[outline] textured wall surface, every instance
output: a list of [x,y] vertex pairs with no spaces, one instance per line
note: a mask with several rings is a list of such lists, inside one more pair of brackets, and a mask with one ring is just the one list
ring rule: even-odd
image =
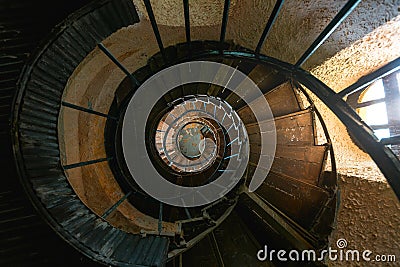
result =
[[[218,0],[189,0],[190,18],[191,26],[205,26],[218,25],[222,17],[222,13],[224,5],[224,1]],[[161,1],[151,1],[154,13],[158,24],[168,26],[184,26],[184,19],[183,2],[180,0],[163,0]],[[147,13],[143,1],[139,0],[133,0],[134,3],[140,15],[148,19]],[[231,7],[234,8],[236,4],[237,0],[231,0]]]
[[[297,60],[317,36],[344,5],[348,1],[320,0],[293,0],[285,2],[277,19],[263,48],[262,53],[293,63]],[[305,65],[307,69],[320,64],[328,57],[345,48],[380,26],[391,20],[399,14],[400,0],[377,1],[373,0],[363,0],[349,16],[315,53]],[[226,38],[231,39],[250,48],[255,48],[276,1],[272,0],[237,0],[231,2],[230,14]],[[219,25],[222,17],[223,1],[215,0],[201,0],[197,1],[191,0],[190,5],[190,17],[192,26]],[[154,12],[158,23],[167,26],[184,26],[184,21],[182,0],[164,0],[162,1],[152,1]],[[143,2],[139,0],[133,0],[140,14],[147,16]]]
[[339,184],[341,191],[341,203],[337,219],[338,223],[330,238],[330,245],[333,249],[337,249],[336,244],[337,240],[341,238],[346,239],[348,245],[346,249],[352,250],[356,249],[360,251],[369,250],[374,253],[369,257],[372,259],[377,255],[396,255],[396,263],[358,262],[347,262],[333,261],[329,262],[329,266],[398,266],[400,258],[400,205],[393,192],[386,182],[378,181],[373,181],[356,177],[340,175]]
[[334,90],[338,91],[357,81],[361,77],[384,65],[388,62],[395,59],[400,56],[400,15],[384,25],[381,26],[336,54],[317,67],[311,72]]

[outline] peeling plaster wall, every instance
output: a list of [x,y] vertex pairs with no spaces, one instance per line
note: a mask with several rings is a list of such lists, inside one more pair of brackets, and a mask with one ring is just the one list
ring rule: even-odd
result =
[[[361,38],[370,33],[375,29],[383,25],[400,15],[400,0],[387,0],[383,1],[367,0],[363,0],[355,9],[332,34],[307,62],[304,67],[307,69],[311,69],[311,67],[321,64],[326,57],[331,57],[336,53],[347,47]],[[334,2],[340,2],[343,6],[346,1],[331,1]]]

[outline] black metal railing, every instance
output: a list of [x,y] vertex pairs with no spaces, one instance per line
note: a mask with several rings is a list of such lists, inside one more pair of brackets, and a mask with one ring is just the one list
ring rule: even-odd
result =
[[151,23],[154,34],[161,53],[164,60],[165,61],[166,61],[166,57],[165,50],[158,27],[153,10],[150,0],[144,0],[145,5],[147,13],[148,13],[149,19]]
[[344,6],[332,20],[327,26],[314,41],[311,45],[304,53],[300,58],[295,64],[296,67],[301,67],[311,56],[325,41],[335,30],[345,19],[355,8],[361,1],[362,0],[349,0]]
[[356,82],[344,89],[339,92],[338,95],[342,97],[359,91],[362,90],[375,81],[396,71],[400,69],[400,57],[390,62],[378,69],[365,76],[362,77]]
[[275,5],[270,16],[266,25],[260,38],[256,48],[255,51],[256,54],[259,54],[262,47],[278,15],[283,5],[284,1],[285,0],[278,0]]
[[230,0],[225,0],[224,4],[224,8],[223,13],[221,27],[220,38],[221,52],[224,44],[227,26],[228,21],[230,4]]

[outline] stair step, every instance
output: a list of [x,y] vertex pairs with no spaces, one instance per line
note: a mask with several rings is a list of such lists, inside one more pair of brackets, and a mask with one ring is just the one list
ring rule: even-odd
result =
[[[301,109],[295,92],[290,83],[291,82],[287,82],[282,84],[258,98],[251,102],[253,109],[259,111],[262,116],[259,120],[263,120],[268,119],[267,116],[268,112],[265,104],[265,100],[267,101],[272,113],[274,117],[278,117],[300,111]],[[245,125],[246,124],[255,123],[257,120],[252,111],[251,110],[250,106],[245,106],[238,111],[238,113]]]
[[[217,251],[213,249],[213,245],[212,240],[210,235],[208,235],[205,237],[193,247],[183,254],[182,258],[183,266],[203,267],[204,266],[221,266],[219,260],[218,261],[219,256]],[[179,266],[178,264],[173,266]]]
[[[191,266],[195,267],[206,266],[230,266],[234,267],[238,266],[272,266],[267,262],[260,262],[254,256],[261,247],[249,229],[237,213],[234,210],[223,223],[183,255],[183,266]],[[234,235],[230,234],[234,231]]]
[[169,239],[167,237],[155,236],[146,236],[148,237],[137,239],[131,239],[127,247],[135,248],[135,250],[130,253],[130,257],[128,261],[129,263],[134,264],[138,266],[164,266],[166,262],[169,243]]
[[[210,96],[217,96],[221,94],[224,89],[224,88],[215,84],[210,84],[207,93]],[[228,79],[230,78],[226,77],[226,72],[224,72],[221,70],[215,75],[215,79],[222,80]],[[224,59],[221,63],[225,65],[231,66],[231,67],[235,68],[235,63],[238,63],[234,60],[230,59]]]
[[307,146],[314,145],[315,141],[314,136],[314,117],[312,109],[307,109],[307,110],[290,114],[290,115],[279,117],[275,119],[275,124],[277,135],[277,144],[289,144],[302,145]]
[[256,194],[248,192],[245,192],[240,195],[236,209],[241,217],[255,234],[255,236],[260,243],[268,245],[268,250],[273,249],[277,250],[282,249],[289,250],[293,249],[302,250],[314,248],[317,243],[317,241],[311,233],[299,225]]
[[256,194],[263,198],[292,219],[306,229],[310,229],[317,217],[329,198],[328,192],[319,187],[306,183],[285,175],[270,172],[267,177],[267,178],[260,187],[256,190]]
[[[239,65],[239,70],[245,73],[255,83],[262,94],[264,94],[272,90],[284,82],[287,79],[278,72],[272,68],[268,66],[258,65],[253,67],[251,70],[247,69],[247,73],[245,69],[245,72]],[[244,101],[243,101],[236,95],[228,91],[224,94],[221,94],[221,97],[225,99],[229,103],[237,110],[239,110],[247,105]],[[249,62],[243,62],[240,64],[245,66]],[[253,101],[256,99],[247,99],[247,101]]]
[[254,81],[257,85],[260,84],[266,79],[274,73],[271,68],[264,65],[259,64],[252,69],[248,75],[248,77]]
[[265,94],[265,97],[269,104],[272,112],[275,117],[286,115],[295,112],[300,111],[301,109],[298,98],[297,93],[293,88],[290,82],[286,82]]
[[[287,115],[275,118],[275,124],[277,141],[277,145],[286,145],[307,146],[311,146],[315,144],[314,137],[314,116],[311,108],[303,111],[297,112]],[[246,125],[246,127],[249,137],[250,143],[260,144],[262,139],[269,133],[260,133],[259,125],[255,123]],[[263,121],[259,123],[264,129],[271,129],[273,125],[272,126],[271,120],[267,121]]]
[[131,256],[131,255],[135,253],[135,248],[141,238],[139,235],[137,235],[127,234],[121,241],[119,245],[116,247],[112,256],[113,257],[122,261],[127,262]]
[[294,178],[314,185],[318,185],[322,170],[325,163],[326,157],[328,150],[328,146],[320,146],[298,147],[281,146],[277,146],[275,157],[271,170],[276,173],[286,175]]
[[321,240],[326,239],[327,239],[330,234],[334,228],[336,212],[337,212],[337,194],[335,194],[328,202],[324,207],[320,215],[310,231],[314,233],[317,233]]
[[[271,169],[275,173],[286,175],[313,185],[318,185],[328,151],[329,147],[328,145],[316,146],[294,146],[278,145],[276,148],[275,157]],[[256,165],[260,156],[269,154],[267,152],[261,152],[260,146],[256,144],[251,144],[250,149],[251,153],[249,162]]]
[[[237,105],[237,100],[241,100],[231,92],[230,89],[227,90],[223,87],[215,85],[212,85],[207,93],[213,96],[218,96],[235,106]],[[239,59],[224,59],[221,63],[231,67],[247,75],[251,75],[251,74],[256,66],[253,64],[249,64],[249,62],[243,62]],[[226,72],[227,68],[222,68],[218,74],[214,77],[220,81],[229,81],[232,75],[230,72]]]
[[[249,229],[235,212],[232,212],[228,218],[216,229],[214,231],[214,237],[212,237],[219,250],[222,257],[221,257],[225,266],[239,267],[240,266],[272,266],[267,262],[261,262],[254,256],[262,246],[257,241]],[[240,250],[240,257],[235,256],[238,252]],[[234,235],[230,234],[234,231]]]

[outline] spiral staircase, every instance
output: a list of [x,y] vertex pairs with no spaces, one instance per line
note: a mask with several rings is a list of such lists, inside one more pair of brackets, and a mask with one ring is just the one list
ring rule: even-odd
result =
[[[230,1],[225,1],[220,40],[191,41],[188,1],[183,1],[187,42],[164,47],[150,1],[144,1],[160,52],[150,57],[146,65],[136,70],[128,70],[101,41],[119,29],[140,22],[132,1],[103,0],[93,2],[74,12],[54,28],[51,34],[24,66],[19,82],[12,113],[12,143],[20,183],[10,184],[2,193],[1,230],[3,240],[0,263],[11,266],[57,265],[168,266],[281,266],[281,262],[256,260],[257,251],[265,245],[273,249],[323,249],[334,226],[338,199],[336,166],[331,141],[323,120],[306,90],[311,91],[329,106],[373,157],[397,194],[400,187],[395,177],[400,173],[399,163],[390,151],[375,139],[371,131],[335,92],[300,67],[359,1],[349,1],[297,63],[292,65],[259,53],[284,1],[277,2],[255,51],[224,40]],[[140,153],[125,142],[131,133],[126,128],[137,108],[133,100],[142,92],[141,87],[165,70],[188,62],[209,62],[229,67],[233,71],[227,74],[222,67],[212,74],[212,81],[185,83],[163,93],[150,109],[143,128],[145,150]],[[138,161],[128,159],[131,155],[149,160],[159,176],[172,184],[188,188],[205,186],[236,170],[244,168],[230,190],[217,200],[201,205],[172,205],[155,198],[140,186],[136,176]],[[107,113],[95,110],[81,99],[73,97],[66,88],[74,72],[95,48],[127,76],[116,87]],[[260,91],[256,96],[244,96],[227,86],[235,72],[241,73],[250,79]],[[3,73],[10,76],[10,84],[15,83],[15,74],[21,70],[22,62],[14,57],[3,57]],[[38,213],[65,242],[60,241],[41,221],[21,193],[20,184]],[[2,101],[7,101],[14,92],[4,81]],[[274,145],[265,146],[265,136],[273,128]],[[261,172],[263,180],[251,191],[253,177]],[[70,132],[76,127],[84,134],[71,141]],[[57,251],[43,257],[34,247]],[[299,265],[320,266],[323,262],[303,262]],[[63,263],[61,250],[71,257]],[[84,151],[94,151],[89,158]],[[89,121],[96,121],[94,129]],[[86,257],[80,256],[70,245]],[[10,64],[16,67],[8,72]]]

